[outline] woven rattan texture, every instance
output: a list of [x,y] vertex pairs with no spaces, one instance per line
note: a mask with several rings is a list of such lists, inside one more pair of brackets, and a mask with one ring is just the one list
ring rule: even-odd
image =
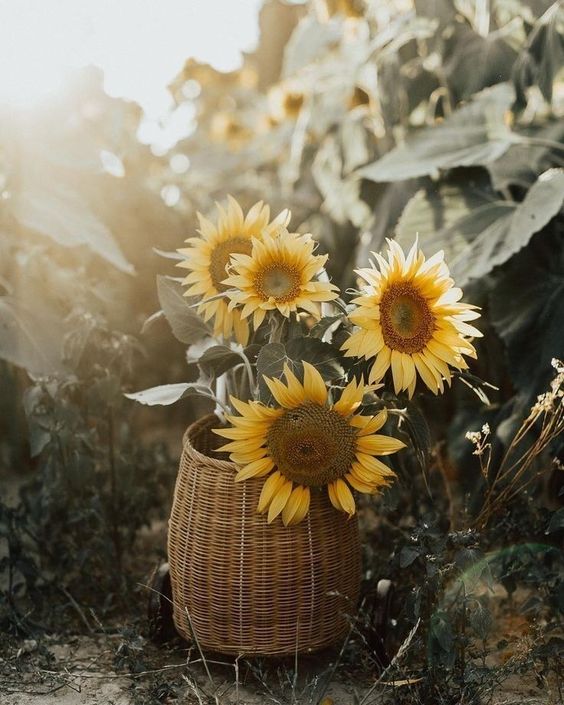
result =
[[188,640],[192,640],[192,629],[203,649],[225,653],[286,654],[315,650],[328,645],[342,637],[348,628],[347,615],[354,614],[360,582],[360,546],[356,516],[349,520],[330,505],[325,491],[313,491],[309,515],[298,526],[284,527],[280,518],[268,526],[265,516],[255,513],[264,478],[234,484],[235,464],[210,457],[216,437],[209,430],[219,424],[216,416],[208,416],[190,427],[186,434],[169,524],[168,548],[176,629]]

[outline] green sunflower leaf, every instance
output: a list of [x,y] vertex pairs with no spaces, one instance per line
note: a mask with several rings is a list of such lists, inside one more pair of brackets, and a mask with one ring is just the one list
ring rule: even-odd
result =
[[178,383],[172,384],[162,385],[146,389],[138,392],[125,394],[125,397],[142,404],[150,406],[159,405],[168,406],[190,395],[197,395],[210,396],[210,390],[206,386],[196,383]]
[[174,335],[179,341],[189,345],[197,342],[207,336],[212,336],[213,332],[198,313],[191,307],[183,293],[181,284],[164,276],[157,276],[157,288],[158,296],[161,307]]
[[214,345],[206,350],[198,360],[198,364],[206,375],[213,377],[218,377],[239,364],[242,364],[242,359],[240,355],[224,345]]

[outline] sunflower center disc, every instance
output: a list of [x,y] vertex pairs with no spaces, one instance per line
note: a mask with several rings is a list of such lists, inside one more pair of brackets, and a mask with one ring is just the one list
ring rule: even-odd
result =
[[385,343],[392,349],[409,354],[421,351],[432,337],[434,328],[434,318],[427,302],[414,286],[408,283],[398,283],[390,286],[383,294],[380,305],[382,331]]
[[303,104],[304,98],[303,94],[299,93],[290,92],[285,95],[283,104],[285,114],[291,117],[295,117],[299,113],[301,109]]
[[312,486],[323,486],[343,476],[348,472],[356,456],[356,429],[348,424],[346,420],[334,411],[313,403],[308,403],[293,409],[288,410],[274,422],[267,434],[267,443],[270,454],[280,472],[289,479],[301,485]]
[[278,303],[282,303],[287,301],[291,301],[299,295],[300,291],[300,279],[298,271],[293,267],[276,264],[265,268],[258,272],[255,282],[256,289],[258,293],[264,300],[268,300],[272,297]]
[[210,256],[210,274],[213,285],[220,294],[230,288],[221,282],[226,279],[228,275],[226,268],[230,261],[230,257],[234,254],[243,254],[250,255],[252,250],[252,242],[250,238],[234,236],[216,245]]

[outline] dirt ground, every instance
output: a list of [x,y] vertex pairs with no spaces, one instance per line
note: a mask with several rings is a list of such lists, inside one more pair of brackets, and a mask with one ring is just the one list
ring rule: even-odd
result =
[[[12,657],[0,661],[0,704],[5,705],[142,705],[152,703],[209,703],[251,705],[267,702],[284,702],[282,689],[292,702],[292,684],[285,681],[285,664],[273,662],[266,667],[273,678],[267,676],[271,693],[267,692],[244,661],[217,663],[211,656],[207,663],[211,680],[199,658],[189,649],[158,647],[142,639],[126,644],[120,635],[103,635],[94,637],[76,637],[39,644],[28,639]],[[294,703],[318,702],[312,688],[320,671],[326,675],[329,663],[309,658],[294,688]],[[355,694],[366,692],[369,688],[336,682],[329,685],[325,694],[335,705],[354,702]],[[133,650],[136,664],[146,663],[148,668],[139,672],[126,672]],[[50,668],[42,667],[47,657],[53,662]]]
[[[17,649],[0,660],[0,705],[151,705],[159,703],[176,704],[257,705],[264,703],[316,705],[325,684],[324,705],[355,705],[368,695],[366,704],[378,705],[391,688],[411,688],[409,683],[381,683],[374,689],[375,676],[362,678],[348,677],[346,682],[331,677],[331,666],[338,652],[325,652],[318,656],[305,657],[298,662],[298,680],[293,682],[290,662],[271,662],[262,664],[263,671],[258,674],[254,665],[244,660],[217,661],[211,656],[204,667],[197,653],[180,645],[158,647],[138,635],[128,640],[121,634],[102,634],[92,636],[48,637],[39,642],[32,640],[22,641]],[[489,702],[493,705],[552,705],[561,702],[556,691],[539,691],[531,677],[511,676]]]
[[[101,624],[90,635],[64,633],[17,640],[0,635],[0,705],[193,705],[258,705],[262,703],[277,703],[281,705],[318,705],[323,695],[323,705],[375,705],[392,702],[440,705],[421,701],[409,680],[412,675],[405,672],[401,681],[391,682],[384,675],[379,683],[377,670],[354,662],[354,647],[342,658],[338,669],[332,668],[341,655],[337,649],[300,657],[297,663],[298,678],[294,679],[294,659],[248,660],[206,654],[205,664],[196,649],[177,639],[158,647],[145,636],[147,624],[143,619],[135,624],[106,627]],[[562,702],[554,684],[546,684],[540,689],[529,667],[521,676],[512,675],[500,681],[493,693],[485,693],[484,703],[491,705],[555,705]],[[488,656],[488,665],[499,665],[518,658],[530,637],[528,621],[512,611],[499,618],[493,640],[504,640],[504,650]],[[501,588],[496,596],[500,605],[506,604]],[[399,689],[402,696],[415,696],[395,700]]]

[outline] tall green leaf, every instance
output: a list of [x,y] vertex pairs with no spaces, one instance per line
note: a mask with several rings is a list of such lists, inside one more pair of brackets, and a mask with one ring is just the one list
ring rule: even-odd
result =
[[211,328],[207,325],[199,314],[189,304],[183,292],[180,284],[166,277],[158,275],[157,280],[157,286],[158,296],[161,307],[174,335],[179,341],[189,345],[197,342],[207,336],[213,336]]

